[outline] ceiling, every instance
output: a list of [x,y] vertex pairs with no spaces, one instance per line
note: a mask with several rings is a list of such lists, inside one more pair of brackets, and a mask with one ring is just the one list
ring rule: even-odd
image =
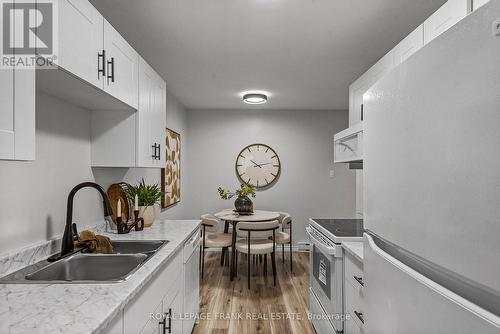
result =
[[188,108],[207,109],[257,108],[242,104],[239,93],[250,90],[263,90],[269,92],[271,98],[264,108],[271,109],[348,109],[348,86],[358,77],[445,2],[445,0],[196,0],[90,0],[99,10],[131,44],[166,80],[168,89]]

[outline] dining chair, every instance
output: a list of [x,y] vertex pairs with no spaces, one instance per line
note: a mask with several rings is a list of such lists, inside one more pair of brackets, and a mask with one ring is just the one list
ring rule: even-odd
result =
[[[274,286],[276,286],[276,263],[275,259],[276,247],[276,231],[279,227],[279,223],[278,219],[273,221],[261,222],[239,222],[236,226],[236,231],[237,235],[240,239],[235,243],[236,255],[236,265],[238,252],[243,253],[247,255],[247,273],[248,289],[250,289],[250,255],[264,255],[264,268],[267,268],[267,255],[270,254],[273,272]],[[267,269],[263,272],[267,274]]]
[[[283,264],[285,261],[284,254],[285,250],[284,249],[285,245],[289,244],[290,267],[291,272],[293,264],[292,257],[292,219],[291,215],[285,212],[280,212],[280,217],[278,218],[280,222],[281,226],[281,231],[276,232],[276,243],[281,245],[282,249],[282,256]],[[289,230],[289,233],[285,232],[285,230]]]
[[222,233],[218,232],[221,221],[213,215],[209,214],[205,214],[201,216],[201,223],[202,227],[201,230],[202,242],[200,246],[200,254],[201,276],[202,280],[204,276],[204,267],[205,249],[210,248],[221,248],[222,252],[223,252],[232,246],[232,237],[230,234]]

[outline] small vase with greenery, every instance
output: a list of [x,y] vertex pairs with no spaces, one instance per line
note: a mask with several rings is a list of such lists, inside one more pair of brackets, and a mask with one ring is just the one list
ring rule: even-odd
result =
[[233,192],[223,188],[219,187],[218,192],[221,198],[225,200],[229,200],[235,196],[238,196],[234,203],[236,211],[241,214],[249,214],[253,213],[253,205],[252,201],[249,196],[255,198],[256,196],[255,187],[252,185],[244,183],[240,188]]
[[125,191],[127,197],[132,203],[135,201],[135,197],[137,194],[139,209],[139,217],[142,217],[144,220],[144,226],[148,227],[152,226],[154,221],[156,217],[154,205],[159,203],[163,193],[160,189],[158,184],[147,185],[143,179],[136,185],[127,184]]

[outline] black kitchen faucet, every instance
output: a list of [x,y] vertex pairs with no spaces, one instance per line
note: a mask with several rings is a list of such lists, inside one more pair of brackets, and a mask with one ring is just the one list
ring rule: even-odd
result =
[[91,182],[84,182],[75,186],[70,192],[68,196],[67,205],[67,212],[66,223],[64,233],[62,240],[61,250],[60,257],[63,257],[73,252],[74,250],[74,234],[77,233],[73,226],[73,203],[75,194],[81,189],[88,187],[96,189],[100,193],[103,200],[104,214],[104,219],[108,222],[112,220],[112,211],[110,203],[108,197],[103,188],[99,185],[95,183]]

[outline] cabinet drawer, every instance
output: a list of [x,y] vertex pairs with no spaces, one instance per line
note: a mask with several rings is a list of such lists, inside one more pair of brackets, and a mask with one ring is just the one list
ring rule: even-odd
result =
[[363,286],[363,270],[362,263],[360,262],[350,254],[344,251],[345,257],[344,255],[345,261],[345,276],[346,282],[348,282],[354,289],[358,290],[362,290]]
[[150,313],[159,305],[161,305],[162,300],[173,285],[182,280],[182,251],[178,251],[151,281],[147,285],[124,310],[124,334],[136,334],[141,332],[149,322],[151,318]]
[[349,319],[345,322],[355,322],[359,327],[363,328],[364,312],[363,293],[363,289],[355,289],[351,284],[347,283],[345,285],[345,302],[346,314],[350,315]]

